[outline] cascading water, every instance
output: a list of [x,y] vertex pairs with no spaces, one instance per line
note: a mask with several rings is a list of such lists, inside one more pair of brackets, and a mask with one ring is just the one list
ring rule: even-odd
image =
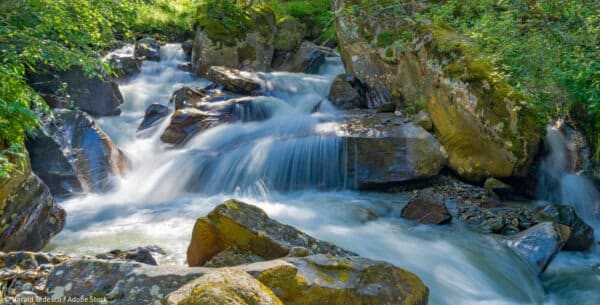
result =
[[592,182],[586,177],[575,172],[576,154],[573,149],[569,147],[567,139],[560,129],[562,121],[558,121],[554,126],[548,126],[546,136],[544,140],[546,147],[547,155],[541,160],[537,194],[539,199],[555,203],[563,204],[572,206],[580,217],[595,228],[596,240],[600,239],[600,194]]
[[[172,149],[160,142],[160,135],[168,123],[164,122],[155,127],[151,137],[136,137],[136,130],[143,117],[145,108],[154,102],[166,103],[173,92],[184,84],[201,87],[209,83],[205,80],[198,80],[176,67],[184,58],[179,45],[169,44],[161,49],[162,62],[144,62],[141,73],[120,86],[126,100],[121,117],[102,118],[97,121],[126,153],[132,166],[125,178],[119,178],[117,190],[108,194],[93,194],[61,202],[70,215],[66,228],[53,241],[49,249],[75,255],[92,254],[119,248],[126,249],[141,245],[158,244],[170,254],[159,259],[161,264],[185,264],[185,254],[195,219],[206,214],[217,205],[232,197],[257,205],[275,219],[367,257],[387,261],[412,271],[421,277],[430,289],[430,305],[475,304],[563,304],[569,293],[546,294],[543,286],[559,286],[572,280],[573,276],[563,268],[551,269],[557,275],[541,282],[534,270],[525,264],[503,245],[491,237],[472,233],[458,225],[441,228],[414,225],[392,216],[408,200],[401,195],[361,193],[346,190],[344,142],[332,135],[335,128],[335,112],[324,102],[317,113],[312,113],[313,108],[324,98],[335,75],[344,71],[339,59],[330,58],[318,75],[286,73],[260,73],[260,77],[266,81],[264,97],[254,97],[258,107],[236,109],[240,122],[224,124],[208,130],[193,138],[182,148]],[[576,304],[600,304],[600,292],[591,287],[573,287],[579,295],[587,295],[587,300]],[[558,266],[568,265],[573,260],[587,264],[594,260],[564,256]],[[374,221],[363,222],[364,214],[370,209],[384,216]],[[257,113],[268,113],[268,119],[259,121],[249,120]],[[591,280],[595,273],[592,268],[586,280]]]

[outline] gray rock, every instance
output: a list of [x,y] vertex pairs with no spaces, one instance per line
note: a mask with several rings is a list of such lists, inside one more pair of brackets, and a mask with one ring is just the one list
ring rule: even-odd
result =
[[355,181],[354,187],[360,189],[375,188],[396,183],[402,183],[436,176],[446,163],[446,155],[443,148],[432,135],[422,128],[409,123],[400,125],[390,124],[381,124],[382,118],[394,119],[393,114],[379,113],[378,114],[356,115],[349,115],[342,123],[338,135],[344,137],[347,144],[348,154],[348,173],[349,181]]
[[567,240],[571,230],[566,226],[550,222],[543,222],[532,227],[512,237],[506,239],[506,244],[526,261],[537,268],[540,273],[544,271],[554,257],[560,250]]
[[359,93],[346,78],[346,74],[341,74],[336,77],[332,83],[328,96],[329,101],[335,106],[339,109],[346,109],[361,108],[363,103],[362,99]]
[[136,42],[135,47],[134,53],[135,57],[152,61],[160,61],[160,46],[159,42],[152,38],[146,37]]
[[208,71],[206,77],[210,80],[223,86],[227,90],[234,93],[245,94],[251,94],[257,91],[261,88],[261,81],[254,78],[250,75],[241,71],[219,66],[212,66]]
[[[104,116],[117,115],[121,113],[120,107],[123,102],[123,98],[118,86],[114,81],[101,79],[97,76],[88,77],[81,68],[76,66],[64,72],[45,71],[41,70],[33,74],[28,75],[28,79],[31,86],[40,93],[45,94],[53,94],[61,96],[66,93],[71,102],[68,106],[84,111],[92,115]],[[63,83],[67,84],[66,91],[63,94]]]
[[144,118],[137,130],[138,132],[143,131],[152,127],[156,125],[162,121],[169,115],[170,111],[168,107],[164,105],[155,103],[151,105],[146,109]]
[[83,191],[100,192],[107,192],[113,187],[111,176],[123,174],[126,168],[126,160],[124,155],[112,141],[100,128],[89,115],[84,112],[64,109],[54,109],[53,114],[55,119],[45,118],[43,128],[38,131],[27,142],[27,147],[29,151],[33,171],[39,175],[41,179],[47,183],[53,195],[58,196],[70,196]]

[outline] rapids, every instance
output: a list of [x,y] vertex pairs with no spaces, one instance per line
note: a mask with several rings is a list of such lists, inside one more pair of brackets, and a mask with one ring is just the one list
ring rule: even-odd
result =
[[[272,111],[272,118],[263,121],[227,124],[211,129],[193,138],[182,149],[172,149],[160,142],[160,134],[168,122],[160,123],[151,137],[136,138],[136,130],[144,115],[144,110],[152,103],[167,104],[173,91],[185,84],[199,87],[209,84],[207,80],[193,78],[190,74],[179,70],[176,65],[185,60],[179,44],[168,44],[162,48],[162,62],[144,61],[141,73],[119,86],[125,98],[122,116],[98,118],[98,122],[128,156],[132,167],[124,178],[116,178],[118,187],[109,194],[92,194],[60,202],[68,214],[67,226],[46,249],[74,255],[86,255],[153,244],[163,247],[169,253],[158,260],[162,264],[185,264],[185,255],[195,219],[206,214],[221,202],[232,197],[257,205],[275,219],[294,226],[318,238],[326,240],[370,258],[388,261],[418,274],[430,289],[430,305],[508,304],[600,304],[600,253],[597,248],[586,253],[560,253],[542,278],[508,249],[490,236],[476,234],[457,224],[443,227],[416,225],[393,216],[408,199],[400,195],[354,192],[349,190],[345,175],[344,143],[334,136],[336,112],[325,102],[318,113],[311,113],[314,106],[324,98],[335,75],[344,72],[343,66],[338,58],[330,58],[317,75],[296,74],[280,72],[260,74],[267,81],[264,97],[260,98],[261,109]],[[384,216],[375,221],[362,222],[368,208]],[[245,115],[253,115],[253,109],[245,109]]]

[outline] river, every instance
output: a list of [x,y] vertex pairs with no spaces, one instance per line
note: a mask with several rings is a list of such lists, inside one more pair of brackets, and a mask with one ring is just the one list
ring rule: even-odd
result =
[[[275,219],[369,258],[387,261],[416,273],[430,289],[430,305],[509,304],[567,304],[600,305],[600,251],[597,247],[585,253],[560,253],[541,277],[510,250],[490,236],[477,234],[458,224],[440,227],[417,225],[392,216],[409,199],[402,195],[359,192],[348,190],[343,167],[342,141],[331,135],[335,127],[336,111],[324,104],[318,113],[311,113],[314,106],[326,96],[333,78],[344,70],[339,58],[330,58],[317,75],[296,74],[280,72],[261,74],[268,82],[265,97],[260,98],[261,107],[268,107],[274,115],[268,120],[220,125],[195,137],[180,149],[172,149],[160,141],[160,134],[168,122],[156,127],[151,137],[136,138],[136,131],[148,106],[153,103],[167,104],[173,92],[185,84],[200,87],[210,84],[207,80],[196,79],[176,66],[185,59],[179,44],[167,44],[161,50],[162,62],[143,62],[142,72],[119,86],[125,98],[122,116],[98,118],[97,122],[127,155],[132,166],[125,177],[118,178],[116,190],[107,194],[91,194],[60,202],[68,214],[67,226],[46,249],[74,255],[90,255],[118,248],[123,249],[156,244],[165,249],[168,254],[158,260],[162,264],[185,264],[185,255],[195,219],[206,214],[217,205],[230,198],[236,198],[258,206]],[[366,209],[373,209],[383,216],[374,221],[363,222]]]

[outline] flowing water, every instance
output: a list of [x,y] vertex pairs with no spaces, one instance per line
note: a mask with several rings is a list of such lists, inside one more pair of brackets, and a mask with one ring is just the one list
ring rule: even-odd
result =
[[[116,191],[108,194],[93,194],[61,202],[69,214],[66,228],[52,242],[48,249],[76,255],[93,254],[118,248],[127,249],[138,246],[158,244],[169,253],[160,259],[160,264],[185,264],[185,254],[195,219],[206,214],[220,203],[230,198],[237,198],[260,207],[273,218],[372,259],[384,260],[412,271],[419,275],[430,289],[430,304],[438,305],[471,304],[600,304],[600,254],[596,252],[560,254],[541,281],[534,270],[492,237],[472,233],[459,225],[436,227],[412,224],[393,216],[408,200],[402,195],[352,192],[346,188],[344,143],[334,136],[336,112],[325,102],[318,113],[312,113],[313,107],[324,98],[335,75],[344,71],[340,59],[329,59],[318,75],[283,73],[259,74],[267,81],[264,97],[258,98],[259,110],[244,109],[245,116],[267,109],[272,118],[263,121],[225,124],[209,130],[193,138],[182,149],[171,149],[158,139],[167,122],[158,125],[151,137],[136,138],[136,130],[148,105],[156,102],[166,104],[174,91],[183,85],[204,86],[208,81],[194,78],[176,67],[184,59],[179,45],[171,44],[162,48],[162,62],[144,62],[142,72],[121,85],[125,100],[122,116],[97,119],[100,125],[126,153],[131,162],[131,168],[126,177],[118,179]],[[363,222],[369,208],[384,216],[375,221]]]

